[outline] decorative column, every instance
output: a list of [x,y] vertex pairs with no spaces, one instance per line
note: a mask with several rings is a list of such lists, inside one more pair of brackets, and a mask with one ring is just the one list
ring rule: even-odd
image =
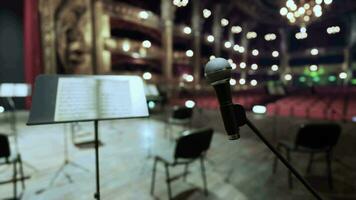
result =
[[234,33],[231,31],[232,25],[229,25],[228,30],[228,40],[231,44],[231,47],[228,51],[228,56],[231,60],[233,56],[233,50],[232,50],[234,45],[235,45],[234,37]]
[[346,46],[343,52],[344,57],[344,61],[342,65],[342,71],[347,73],[348,75],[346,79],[343,82],[344,85],[347,85],[350,80],[352,80],[353,71],[352,66],[352,59],[353,51],[356,41],[356,14],[352,13],[350,17],[350,23],[349,27],[346,28],[348,29],[347,32],[348,32],[346,40],[347,45]]
[[173,70],[173,32],[174,20],[173,22],[174,14],[174,8],[171,0],[161,0],[161,9],[162,31],[162,45],[163,53],[162,57],[163,71],[164,76],[166,81],[170,81],[172,80]]
[[214,38],[214,54],[216,57],[220,57],[221,55],[221,44],[222,36],[221,19],[221,4],[217,4],[214,6],[213,17],[213,26],[212,30]]
[[193,53],[194,51],[192,63],[193,67],[193,73],[195,81],[195,85],[198,85],[200,81],[201,68],[201,21],[202,23],[201,16],[202,11],[201,6],[201,1],[192,1],[193,10],[192,15],[192,24],[193,44]]
[[279,32],[281,37],[280,44],[280,66],[280,77],[283,82],[285,82],[283,75],[284,75],[291,72],[291,69],[289,63],[290,56],[288,50],[288,45],[289,39],[288,41],[289,34],[289,30],[287,29],[280,29]]
[[242,57],[241,62],[242,62],[246,63],[246,68],[244,69],[240,69],[241,71],[241,78],[246,80],[247,66],[248,57],[249,51],[249,41],[246,36],[249,31],[250,31],[251,27],[250,27],[248,22],[244,22],[242,25],[242,30],[241,34],[240,45],[244,48],[244,52],[242,53]]

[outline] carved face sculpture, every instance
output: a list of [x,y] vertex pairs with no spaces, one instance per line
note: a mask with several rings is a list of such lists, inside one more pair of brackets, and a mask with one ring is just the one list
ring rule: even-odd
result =
[[56,49],[58,60],[60,65],[65,73],[83,74],[87,74],[92,72],[91,65],[91,56],[90,52],[91,42],[91,28],[89,11],[89,7],[86,0],[62,0],[56,11],[55,16]]

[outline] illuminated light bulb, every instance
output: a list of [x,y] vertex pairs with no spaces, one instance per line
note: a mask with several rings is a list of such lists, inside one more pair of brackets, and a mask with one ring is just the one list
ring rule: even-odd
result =
[[313,12],[317,12],[322,10],[322,7],[319,5],[315,5],[313,8]]
[[190,34],[192,31],[190,27],[186,26],[183,28],[183,32],[186,34]]
[[257,84],[257,80],[254,79],[250,81],[250,83],[252,86],[256,86]]
[[217,58],[213,55],[212,54],[209,58],[209,60],[210,60]]
[[245,49],[244,47],[240,46],[238,50],[239,53],[244,53]]
[[188,57],[192,57],[194,54],[195,53],[191,50],[187,50],[186,53],[187,58]]
[[296,21],[296,19],[294,17],[289,20],[290,22],[291,23],[295,23]]
[[313,49],[312,48],[310,52],[311,54],[312,55],[318,55],[319,51],[318,53],[318,49],[314,48]]
[[296,18],[300,17],[300,16],[299,12],[295,11],[297,12],[294,12],[294,17]]
[[257,49],[253,49],[255,50],[252,50],[252,55],[254,56],[258,56],[259,55],[259,51]]
[[214,42],[214,36],[212,35],[208,35],[207,37],[207,41],[211,43]]
[[246,34],[246,38],[248,39],[252,39],[257,37],[257,33],[255,32],[249,32]]
[[266,113],[267,109],[266,106],[260,105],[254,105],[252,109],[253,112],[257,114],[262,114]]
[[302,15],[306,12],[305,11],[304,7],[300,7],[298,10],[298,12],[301,16]]
[[232,78],[231,78],[229,82],[231,86],[237,85],[236,84],[236,80]]
[[240,66],[241,70],[242,69],[246,68],[246,63],[245,62],[241,62],[239,66]]
[[305,22],[308,22],[310,19],[310,17],[308,16],[304,16],[303,18]]
[[322,15],[322,11],[317,11],[319,12],[315,12],[315,16],[317,17],[321,17]]
[[2,106],[0,106],[0,113],[3,113],[5,110],[6,109]]
[[300,30],[301,33],[305,33],[306,32],[306,28],[305,27],[301,27]]
[[264,38],[267,42],[268,41],[275,40],[276,38],[276,34],[273,33],[269,33],[265,35]]
[[151,109],[155,108],[155,102],[153,101],[149,101],[148,103],[148,107]]
[[308,3],[304,4],[303,8],[304,7],[307,11],[310,7],[310,6]]
[[295,34],[296,39],[299,39],[297,40],[302,39],[303,39],[307,38],[308,34],[305,32],[306,33],[299,32]]
[[253,70],[257,70],[258,69],[258,65],[254,63],[254,64],[251,65],[251,69]]
[[235,51],[239,51],[240,46],[237,44],[236,43],[233,47],[234,52]]
[[231,32],[236,34],[241,32],[242,30],[243,29],[239,26],[232,26],[231,28]]
[[286,6],[289,8],[290,8],[295,4],[293,0],[289,0],[286,2]]
[[223,18],[221,20],[221,24],[222,26],[226,26],[230,23],[229,22],[227,19]]
[[272,54],[273,57],[278,57],[279,56],[279,52],[277,51],[273,51]]
[[312,65],[309,67],[310,71],[314,71],[313,72],[318,70],[318,69],[317,65]]
[[145,48],[150,48],[151,46],[151,42],[149,40],[145,40],[142,42],[142,46]]
[[330,5],[333,1],[334,0],[324,0],[324,2],[326,5]]
[[284,79],[288,81],[292,80],[292,75],[290,74],[286,74],[284,77]]
[[193,108],[195,106],[195,102],[192,100],[189,100],[185,101],[185,107],[189,108]]
[[228,59],[229,64],[232,64],[233,62],[233,60],[232,59]]
[[224,44],[225,48],[231,48],[232,45],[230,41],[226,41]]
[[140,11],[138,15],[139,17],[140,18],[146,20],[144,19],[148,19],[149,15],[150,14],[146,11]]
[[145,72],[145,74],[144,72],[142,76],[144,80],[150,80],[152,78],[152,74],[149,72]]
[[193,82],[194,78],[192,75],[188,74],[183,74],[183,79],[184,79],[188,82]]
[[293,13],[289,12],[288,12],[286,16],[287,16],[288,20],[289,19],[293,18]]
[[324,1],[322,0],[315,0],[316,5],[317,4],[320,4]]
[[293,11],[296,11],[297,10],[297,6],[294,4],[289,8]]
[[209,18],[211,15],[211,11],[209,9],[205,9],[204,8],[203,13],[204,18]]
[[130,42],[128,41],[124,41],[122,45],[122,47],[123,51],[128,52],[130,49]]
[[239,84],[242,85],[244,85],[246,82],[246,80],[242,78],[239,80]]
[[347,77],[347,73],[346,72],[343,72],[339,73],[339,78],[342,79],[346,79]]
[[271,68],[272,71],[278,71],[278,65],[272,65]]
[[282,7],[280,10],[280,15],[284,16],[287,15],[288,11],[289,10],[285,7]]
[[235,63],[233,63],[231,64],[232,70],[236,69],[236,67],[237,67]]

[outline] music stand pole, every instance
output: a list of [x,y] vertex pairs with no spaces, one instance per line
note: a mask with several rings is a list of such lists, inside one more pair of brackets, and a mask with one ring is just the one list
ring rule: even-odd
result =
[[322,200],[321,196],[309,185],[306,181],[296,170],[292,165],[290,165],[288,161],[271,145],[268,141],[260,132],[254,125],[253,123],[249,121],[250,120],[246,118],[246,123],[247,125],[255,134],[277,157],[297,178],[314,196],[316,199],[321,200]]
[[95,138],[95,157],[96,175],[96,193],[94,194],[94,198],[98,200],[100,200],[100,178],[99,161],[99,150],[98,133],[98,120],[94,120]]

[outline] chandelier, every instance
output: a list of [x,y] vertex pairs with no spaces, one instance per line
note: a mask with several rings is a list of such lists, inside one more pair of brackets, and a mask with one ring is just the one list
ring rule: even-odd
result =
[[303,27],[307,24],[322,16],[323,12],[332,2],[332,0],[286,0],[285,6],[280,9],[280,13],[281,15],[286,17],[288,20],[290,24],[297,24]]

